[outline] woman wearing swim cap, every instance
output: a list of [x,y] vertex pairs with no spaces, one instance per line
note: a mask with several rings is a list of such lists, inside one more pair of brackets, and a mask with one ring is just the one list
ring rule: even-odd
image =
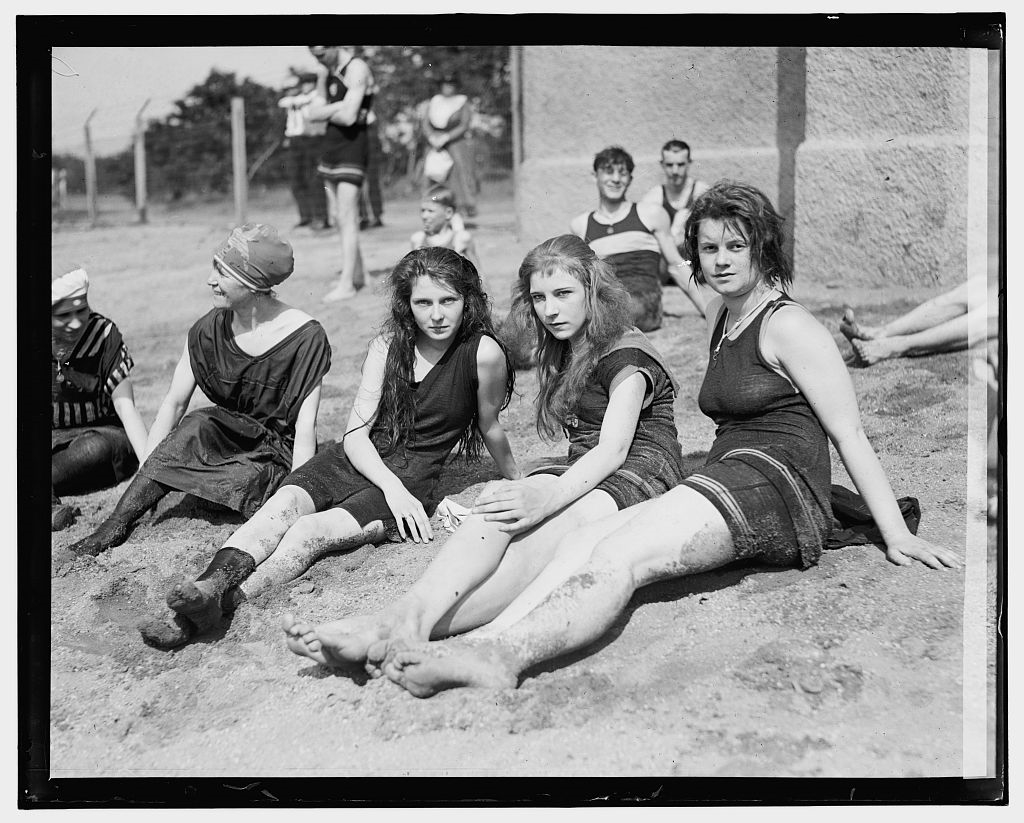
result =
[[[213,255],[213,269],[207,280],[215,307],[192,326],[169,388],[148,434],[144,464],[109,517],[92,534],[69,547],[74,553],[94,555],[124,542],[136,520],[171,490],[178,490],[224,506],[250,517],[275,490],[283,477],[312,457],[316,449],[316,423],[322,379],[330,368],[331,348],[322,326],[309,315],[280,301],[272,290],[293,272],[293,249],[271,226],[249,223],[234,229]],[[215,405],[185,413],[197,386]],[[214,561],[223,564],[234,560],[219,553]]]

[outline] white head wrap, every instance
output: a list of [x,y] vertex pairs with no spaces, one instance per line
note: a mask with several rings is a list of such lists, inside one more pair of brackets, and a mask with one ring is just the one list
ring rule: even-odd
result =
[[86,299],[89,283],[87,272],[83,269],[79,268],[64,274],[52,281],[51,286],[51,306],[53,307],[67,300],[70,307],[77,308],[86,305]]

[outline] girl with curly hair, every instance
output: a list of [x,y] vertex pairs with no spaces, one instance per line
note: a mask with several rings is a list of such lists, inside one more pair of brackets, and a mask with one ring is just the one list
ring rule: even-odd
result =
[[166,598],[173,615],[146,621],[139,627],[147,643],[169,649],[221,625],[224,617],[243,599],[237,587],[248,579],[244,593],[250,597],[275,584],[296,578],[325,553],[383,541],[391,528],[419,543],[434,538],[429,518],[437,504],[436,485],[446,459],[453,449],[475,459],[485,446],[504,477],[514,480],[521,476],[498,416],[511,399],[515,378],[503,348],[495,339],[487,298],[473,263],[448,248],[421,248],[406,254],[390,274],[391,311],[379,335],[370,342],[345,436],[284,478],[277,492],[216,553],[207,570],[195,580],[175,582]]
[[[293,651],[329,666],[361,661],[376,675],[391,643],[416,642],[467,631],[490,622],[509,621],[546,587],[548,591],[582,562],[599,535],[592,523],[669,490],[683,479],[682,460],[672,409],[678,386],[657,350],[632,324],[629,296],[612,270],[581,238],[565,234],[540,244],[526,256],[520,268],[513,301],[513,318],[531,325],[536,333],[539,392],[536,410],[537,431],[548,437],[563,429],[570,440],[566,463],[536,468],[527,478],[490,483],[477,499],[469,514],[409,592],[381,611],[313,626],[285,615],[286,642]],[[550,563],[560,542],[578,546],[579,556]]]

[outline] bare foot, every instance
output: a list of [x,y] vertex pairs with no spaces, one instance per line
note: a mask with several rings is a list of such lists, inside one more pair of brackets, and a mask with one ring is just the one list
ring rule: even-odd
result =
[[[366,662],[369,649],[380,641],[388,639],[403,623],[384,614],[377,614],[351,617],[314,626],[297,620],[290,614],[286,614],[282,620],[288,646],[294,653],[307,657],[330,667],[338,668]],[[403,630],[402,635],[406,636],[411,633]]]
[[879,333],[877,328],[860,325],[856,319],[855,312],[851,307],[847,307],[844,312],[843,317],[840,323],[840,330],[849,340],[860,339],[875,339]]
[[282,619],[282,628],[285,633],[286,644],[291,651],[297,655],[307,657],[321,664],[328,666],[332,665],[322,653],[320,641],[316,637],[315,628],[309,624],[296,621],[292,614],[286,613]]
[[886,359],[902,356],[902,349],[899,344],[899,338],[892,337],[890,338],[866,339],[852,339],[850,342],[856,355],[858,364],[865,366],[869,366]]
[[444,641],[408,646],[395,641],[383,667],[384,675],[417,697],[424,698],[446,689],[462,687],[514,689],[518,682],[518,674],[513,661],[494,644],[477,641],[472,644]]

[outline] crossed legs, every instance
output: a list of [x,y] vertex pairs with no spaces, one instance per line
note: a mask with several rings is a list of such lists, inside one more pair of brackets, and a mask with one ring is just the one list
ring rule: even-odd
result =
[[[283,622],[287,642],[292,651],[328,665],[340,666],[349,663],[365,663],[372,674],[376,673],[393,640],[424,641],[431,638],[467,631],[494,619],[517,597],[550,561],[561,538],[616,511],[613,499],[603,491],[593,491],[534,528],[512,538],[481,516],[470,516],[445,543],[422,576],[406,594],[377,613],[351,617],[315,626],[285,615]],[[537,475],[530,481],[543,485],[554,481],[550,475]]]
[[731,537],[722,516],[703,496],[682,485],[658,498],[619,512],[601,522],[605,536],[597,542],[588,561],[578,567],[533,609],[510,623],[500,618],[493,624],[453,639],[413,645],[394,642],[381,667],[384,675],[416,696],[426,697],[444,689],[463,686],[508,688],[516,686],[519,676],[529,667],[591,644],[608,630],[637,589],[652,582],[710,570],[736,559]]

